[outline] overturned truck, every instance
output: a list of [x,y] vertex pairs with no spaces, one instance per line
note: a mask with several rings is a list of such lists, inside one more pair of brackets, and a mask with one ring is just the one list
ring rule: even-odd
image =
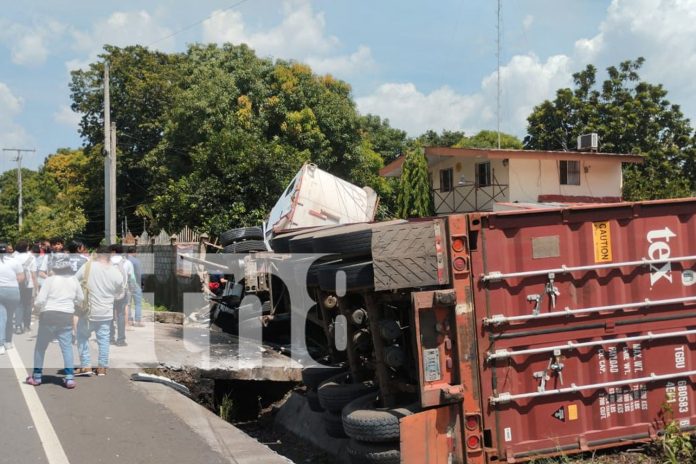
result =
[[[307,319],[325,336],[321,362],[331,367],[310,367],[304,373],[310,407],[323,413],[328,433],[351,438],[347,451],[354,462],[447,463],[519,462],[542,456],[577,453],[650,440],[674,420],[686,432],[696,426],[695,386],[696,360],[696,199],[584,206],[519,212],[456,214],[439,218],[344,225],[276,235],[269,243],[272,250],[245,257],[255,270],[269,269],[269,263],[289,254],[314,252],[306,274],[294,283],[304,286],[315,302]],[[290,300],[272,301],[270,307],[290,305]]]

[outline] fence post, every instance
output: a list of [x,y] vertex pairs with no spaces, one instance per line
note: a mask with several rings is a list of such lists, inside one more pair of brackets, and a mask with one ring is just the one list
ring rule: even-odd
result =
[[172,266],[170,274],[170,288],[169,292],[170,303],[169,307],[171,311],[179,312],[181,308],[179,301],[179,293],[177,271],[177,261],[178,257],[177,250],[177,235],[171,235],[170,240],[170,256],[174,257],[170,261],[171,266]]

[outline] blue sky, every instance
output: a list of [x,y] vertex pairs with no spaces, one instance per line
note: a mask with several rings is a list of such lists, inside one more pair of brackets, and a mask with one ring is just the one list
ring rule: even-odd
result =
[[[37,154],[26,161],[33,168],[48,154],[60,147],[77,147],[82,143],[77,132],[77,116],[69,110],[69,71],[93,62],[105,42],[121,46],[138,43],[166,51],[180,51],[193,42],[248,42],[260,55],[307,61],[318,72],[329,72],[351,83],[360,112],[378,114],[414,136],[428,129],[457,129],[469,132],[495,127],[496,63],[496,2],[492,0],[381,1],[347,0],[249,0],[229,9],[239,1],[142,1],[31,0],[5,5],[0,15],[0,147],[14,146],[37,148]],[[642,55],[648,59],[642,75],[649,81],[664,83],[673,102],[681,103],[688,117],[696,117],[696,36],[696,0],[502,0],[502,130],[524,136],[526,117],[533,106],[571,82],[571,74],[590,62],[602,67]],[[6,153],[0,161],[0,171],[13,167]]]

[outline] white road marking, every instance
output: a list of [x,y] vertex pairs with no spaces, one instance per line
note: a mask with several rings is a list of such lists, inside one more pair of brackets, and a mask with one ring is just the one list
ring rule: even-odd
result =
[[69,464],[69,461],[53,427],[34,387],[25,383],[27,372],[25,367],[16,349],[9,349],[7,354],[14,370],[16,377],[19,382],[21,391],[28,408],[41,442],[49,464]]

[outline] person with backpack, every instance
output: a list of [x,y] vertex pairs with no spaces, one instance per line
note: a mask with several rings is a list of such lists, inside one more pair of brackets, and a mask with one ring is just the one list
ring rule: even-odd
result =
[[37,266],[36,259],[29,248],[29,242],[26,240],[19,240],[16,245],[16,253],[15,258],[22,267],[25,277],[23,282],[19,284],[20,298],[20,305],[15,314],[15,334],[21,334],[31,330],[31,320],[34,298],[38,287],[37,278]]
[[41,385],[45,353],[52,340],[57,339],[63,356],[65,376],[63,380],[64,386],[69,389],[75,389],[72,340],[73,326],[73,319],[76,307],[81,306],[84,296],[82,289],[78,281],[73,275],[69,255],[62,253],[54,253],[52,263],[52,274],[48,276],[36,299],[35,304],[39,311],[39,324],[34,353],[34,366],[32,374],[26,379],[26,383],[33,386]]
[[111,262],[119,271],[123,280],[123,292],[115,298],[114,305],[114,318],[112,322],[111,342],[116,346],[121,347],[127,346],[126,337],[126,331],[127,311],[130,300],[130,296],[135,286],[135,279],[133,266],[131,262],[123,256],[123,247],[119,244],[114,244],[110,246],[111,258]]
[[24,281],[24,272],[19,262],[7,254],[7,248],[5,243],[0,243],[0,355],[5,354],[6,350],[14,347],[12,342],[13,332],[13,320],[14,314],[18,307],[20,302],[19,289],[19,284]]
[[99,352],[96,374],[100,376],[106,375],[109,364],[109,350],[111,326],[114,315],[114,302],[117,296],[122,295],[124,291],[124,278],[118,269],[110,263],[110,251],[108,247],[98,247],[96,255],[80,268],[75,276],[81,284],[85,295],[86,304],[80,309],[77,327],[77,341],[80,360],[80,366],[75,373],[76,376],[92,376],[91,357],[89,346],[89,336],[95,331]]

